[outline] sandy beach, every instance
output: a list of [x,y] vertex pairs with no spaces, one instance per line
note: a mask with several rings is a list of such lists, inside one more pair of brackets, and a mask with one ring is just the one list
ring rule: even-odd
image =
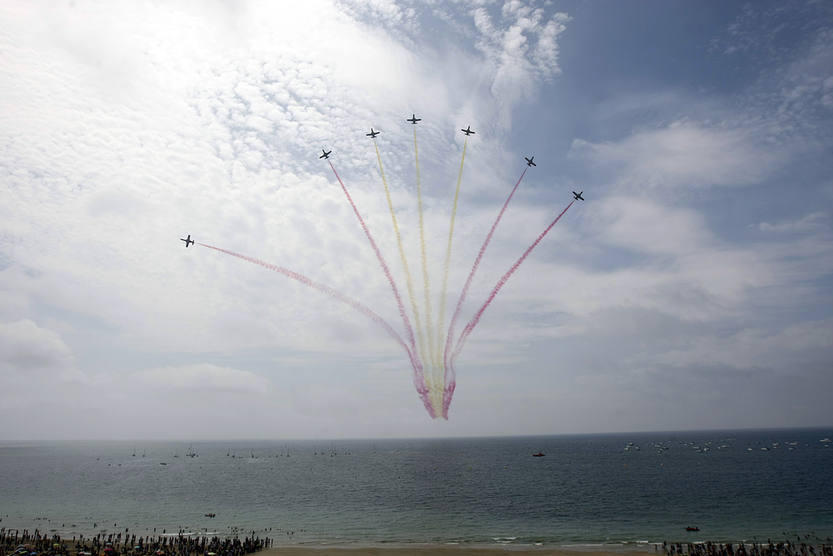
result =
[[510,545],[489,547],[436,546],[428,545],[400,546],[387,547],[326,547],[322,546],[294,547],[279,547],[267,549],[261,553],[270,556],[431,556],[435,555],[446,556],[496,556],[510,554],[514,556],[540,556],[544,555],[561,556],[620,556],[624,553],[635,556],[655,555],[654,550],[612,550],[608,551],[588,550],[576,550],[554,547],[519,547]]

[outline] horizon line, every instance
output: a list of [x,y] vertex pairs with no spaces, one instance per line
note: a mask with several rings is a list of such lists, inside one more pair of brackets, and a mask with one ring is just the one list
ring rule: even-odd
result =
[[253,442],[345,441],[385,441],[408,440],[458,440],[528,438],[542,438],[588,436],[615,436],[633,434],[679,434],[733,432],[807,431],[816,430],[833,429],[833,425],[802,425],[794,426],[724,428],[660,430],[649,430],[590,432],[551,433],[478,435],[440,436],[425,436],[337,437],[288,437],[210,438],[180,439],[139,437],[133,438],[36,438],[32,439],[18,438],[0,439],[0,448],[9,443],[60,443],[83,442],[108,442],[115,443],[126,442],[188,443]]

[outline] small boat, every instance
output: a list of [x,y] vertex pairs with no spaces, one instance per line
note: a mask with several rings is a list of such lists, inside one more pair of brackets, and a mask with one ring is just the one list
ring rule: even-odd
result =
[[700,531],[699,527],[695,526],[687,526],[686,529],[686,531],[691,532],[695,532]]
[[545,455],[544,453],[540,452],[532,454],[532,457],[544,457]]

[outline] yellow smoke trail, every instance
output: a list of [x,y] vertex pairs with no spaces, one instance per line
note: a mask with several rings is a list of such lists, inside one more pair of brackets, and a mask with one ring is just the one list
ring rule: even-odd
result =
[[426,317],[426,332],[428,337],[429,351],[433,366],[437,364],[437,360],[434,348],[432,313],[432,305],[430,299],[430,284],[429,275],[427,269],[427,262],[424,229],[424,220],[423,205],[421,193],[421,186],[416,129],[414,126],[414,142],[418,204],[421,257],[424,286],[424,294]]
[[447,290],[447,284],[452,243],[459,193],[467,144],[467,139],[466,137],[462,154],[460,168],[455,193],[450,223],[450,227],[445,258],[443,277],[442,293],[440,299],[439,325],[437,331],[438,335],[437,340],[437,352],[435,356],[439,362],[442,356],[440,352],[442,348],[442,336],[444,333],[444,321]]
[[[395,214],[379,151],[378,146],[374,137],[374,145],[387,200],[389,207],[399,251],[406,277],[406,284],[409,297],[414,315],[416,332],[421,359],[425,362],[425,344],[422,332],[420,315],[413,292],[412,280],[402,242],[399,228]],[[429,390],[433,390],[430,381],[428,385]]]
[[434,334],[432,318],[432,306],[430,292],[430,281],[427,266],[426,247],[425,242],[423,205],[421,193],[421,185],[416,127],[414,127],[414,141],[416,176],[418,200],[420,241],[422,270],[423,276],[425,309],[426,315],[426,333],[428,340],[428,347],[431,366],[430,376],[432,388],[428,392],[438,398],[434,402],[435,408],[439,409],[442,400],[441,395],[444,373],[439,361],[439,351],[435,351],[434,342]]

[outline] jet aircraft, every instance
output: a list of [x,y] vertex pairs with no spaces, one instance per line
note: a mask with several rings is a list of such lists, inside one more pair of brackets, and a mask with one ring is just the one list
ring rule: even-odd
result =
[[421,118],[416,118],[415,115],[416,114],[412,114],[412,118],[405,120],[415,125],[417,122],[421,121]]
[[534,156],[533,156],[530,158],[524,157],[528,166],[538,166],[532,161],[534,160]]
[[574,191],[572,191],[572,192],[574,196],[574,200],[580,200],[584,201],[585,199],[582,197],[583,191],[577,193]]
[[326,159],[328,158],[332,151],[327,151],[322,148],[322,152],[323,154],[318,157],[321,159]]
[[462,132],[467,136],[468,136],[471,134],[475,134],[475,131],[471,130],[469,125],[466,129],[461,129]]
[[188,247],[189,247],[190,244],[194,244],[196,242],[190,238],[190,234],[188,234],[187,238],[180,238],[180,240],[185,242],[186,249]]
[[374,131],[372,127],[370,133],[366,134],[366,136],[368,136],[372,138],[374,138],[381,132],[377,131]]

